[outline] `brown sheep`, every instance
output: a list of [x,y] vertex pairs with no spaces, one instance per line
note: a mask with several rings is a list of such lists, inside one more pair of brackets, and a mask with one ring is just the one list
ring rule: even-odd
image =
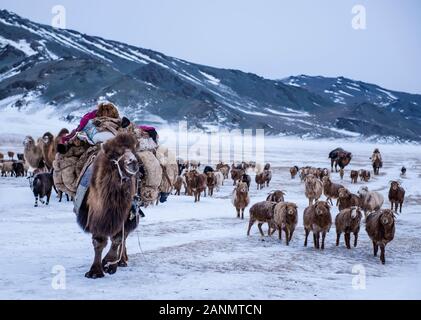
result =
[[[286,237],[286,245],[288,246],[291,240],[297,224],[298,222],[298,218],[297,205],[294,203],[285,202],[281,202],[276,205],[274,209],[274,222],[278,230],[279,235],[279,239],[282,240],[282,231],[285,231]],[[275,232],[275,229],[272,231]]]
[[370,171],[366,170],[360,170],[359,172],[360,180],[366,182],[370,181],[371,175]]
[[4,160],[4,154],[0,152],[0,162]]
[[228,179],[228,175],[230,171],[230,166],[221,162],[216,166],[216,170],[221,172],[223,174],[224,178],[224,179]]
[[13,160],[15,153],[11,151],[8,151],[8,156],[10,160]]
[[394,212],[398,212],[398,206],[400,207],[399,212],[402,213],[402,206],[404,201],[405,195],[405,191],[398,181],[391,181],[391,184],[388,196],[389,200],[391,204],[391,210],[393,210],[394,205],[395,207]]
[[216,178],[214,172],[208,172],[206,173],[207,179],[207,183],[208,193],[212,198],[214,189],[216,186]]
[[365,215],[367,218],[368,213],[374,211],[380,210],[383,205],[384,201],[383,195],[379,193],[374,191],[369,191],[369,190],[366,186],[359,188],[358,194],[360,199],[359,201],[361,209],[363,209]]
[[249,205],[250,201],[250,197],[249,197],[247,184],[243,182],[239,182],[234,190],[232,194],[232,203],[236,209],[237,213],[237,218],[240,218],[240,212],[241,214],[241,219],[244,219],[244,214],[245,208]]
[[346,248],[351,249],[350,239],[351,237],[351,233],[355,234],[354,235],[354,247],[358,246],[357,245],[358,239],[358,235],[360,228],[360,224],[362,217],[362,213],[358,207],[348,208],[340,211],[340,213],[336,216],[335,221],[336,231],[337,235],[336,246],[339,246],[340,238],[341,234],[344,233]]
[[207,177],[207,175],[203,174],[199,174],[196,170],[192,170],[192,171],[187,172],[186,177],[188,188],[188,190],[194,194],[195,199],[195,203],[200,201],[200,197],[202,192],[204,192],[206,197]]
[[358,179],[359,175],[358,171],[354,170],[352,170],[350,174],[351,182],[352,183],[356,184],[357,182],[358,184]]
[[272,172],[269,170],[264,170],[262,173],[256,174],[255,180],[257,185],[257,190],[263,189],[264,186],[269,187],[270,182],[272,178]]
[[233,185],[235,186],[240,179],[241,179],[245,172],[241,169],[237,169],[233,168],[235,169],[231,169],[231,177],[233,181]]
[[344,186],[339,184],[333,183],[330,179],[329,177],[325,176],[323,179],[323,190],[324,194],[327,198],[326,202],[327,201],[330,201],[331,205],[333,205],[332,199],[338,199],[339,195],[339,189],[344,188]]
[[[325,239],[327,232],[329,232],[332,223],[332,219],[330,211],[330,207],[328,203],[324,201],[319,201],[314,204],[308,207],[304,210],[304,214],[303,221],[304,219],[305,239],[304,246],[308,246],[307,245],[308,236],[311,230],[313,233],[313,237],[314,247],[317,249],[324,249]],[[320,247],[320,232],[322,235],[322,243]]]
[[295,179],[296,176],[299,170],[298,166],[295,166],[290,168],[291,179]]
[[348,189],[344,188],[340,188],[339,190],[338,205],[339,210],[341,211],[348,208],[355,207],[359,207],[360,205],[360,200],[359,196],[351,193]]
[[377,256],[379,245],[381,250],[381,255],[380,257],[382,264],[385,264],[385,249],[386,245],[394,239],[395,229],[395,217],[393,211],[388,209],[383,209],[372,213],[367,217],[366,222],[366,230],[369,236],[372,241],[373,245],[374,256]]
[[275,202],[264,201],[254,204],[250,209],[250,217],[247,235],[249,237],[251,228],[257,220],[258,224],[258,228],[263,238],[264,234],[262,227],[263,223],[268,223],[268,235],[271,235],[271,228],[275,228],[274,221],[274,209],[277,203]]
[[174,184],[175,194],[176,195],[180,195],[181,193],[181,189],[183,186],[183,184],[186,189],[186,187],[185,182],[183,178],[180,176],[178,176]]
[[283,191],[277,190],[269,194],[266,200],[266,201],[277,202],[275,203],[284,202],[284,197],[285,193]]
[[311,174],[310,174],[306,176],[304,180],[305,184],[305,195],[309,200],[309,206],[313,204],[313,201],[319,201],[317,200],[321,197],[323,190],[323,186],[322,182],[313,175]]
[[1,174],[2,177],[7,177],[9,173],[12,177],[14,174],[13,165],[13,161],[5,161],[0,164]]

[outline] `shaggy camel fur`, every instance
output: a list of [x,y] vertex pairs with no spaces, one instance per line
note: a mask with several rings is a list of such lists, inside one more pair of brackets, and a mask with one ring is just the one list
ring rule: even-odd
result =
[[[126,266],[128,260],[125,245],[125,240],[130,232],[136,228],[137,222],[135,218],[131,219],[130,213],[135,190],[135,177],[139,169],[138,161],[135,155],[136,139],[131,134],[122,133],[105,143],[95,159],[93,166],[93,171],[88,191],[78,216],[78,223],[85,231],[91,233],[95,252],[94,260],[90,270],[84,275],[89,278],[100,278],[104,276],[104,271],[113,275],[117,270],[117,266]],[[109,251],[101,262],[102,252],[106,246],[109,237],[112,243]]]

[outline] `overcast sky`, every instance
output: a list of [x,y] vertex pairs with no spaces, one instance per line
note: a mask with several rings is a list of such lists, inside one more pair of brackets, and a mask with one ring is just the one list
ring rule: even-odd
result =
[[[51,24],[53,6],[58,4],[65,5],[67,16],[67,28],[151,49],[193,62],[218,67],[238,69],[274,79],[301,74],[332,76],[344,76],[378,84],[390,89],[421,93],[421,1],[417,0],[130,0],[109,1],[90,0],[1,0],[0,6],[37,22]],[[352,9],[357,3],[366,7],[367,21],[367,30],[356,30],[352,28]]]

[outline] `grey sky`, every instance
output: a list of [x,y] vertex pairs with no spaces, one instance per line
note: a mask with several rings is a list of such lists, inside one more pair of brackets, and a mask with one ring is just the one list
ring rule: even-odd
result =
[[[194,62],[217,67],[232,68],[255,73],[271,79],[301,74],[332,76],[344,76],[378,84],[390,89],[421,93],[421,1],[417,0],[226,0],[130,0],[110,1],[88,0],[1,0],[0,8],[11,10],[34,21],[51,24],[51,8],[58,4],[64,5],[67,12],[67,27],[81,32],[160,51],[166,54]],[[357,4],[365,5],[367,12],[367,30],[357,30],[351,28],[352,7]]]

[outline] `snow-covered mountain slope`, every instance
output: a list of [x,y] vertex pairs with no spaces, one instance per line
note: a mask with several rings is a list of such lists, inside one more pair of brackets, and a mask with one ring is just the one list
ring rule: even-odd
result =
[[[401,140],[420,140],[421,133],[419,104],[421,100],[419,95],[405,95],[405,101],[399,94],[394,101],[395,93],[388,93],[377,90],[383,98],[374,101],[367,98],[358,101],[337,99],[297,82],[268,80],[253,74],[235,70],[220,69],[191,63],[150,50],[83,34],[75,31],[58,29],[32,22],[2,9],[0,13],[0,108],[18,108],[25,111],[46,106],[57,111],[57,116],[70,121],[93,107],[98,100],[107,99],[116,103],[122,111],[138,122],[159,123],[175,123],[181,120],[188,120],[189,126],[201,129],[218,126],[229,128],[262,128],[269,134],[290,134],[315,137],[333,137],[384,136],[395,137]],[[381,107],[382,118],[370,116],[373,111],[377,115],[377,106]],[[362,119],[358,116],[359,108],[363,108],[363,113],[370,115]]]

